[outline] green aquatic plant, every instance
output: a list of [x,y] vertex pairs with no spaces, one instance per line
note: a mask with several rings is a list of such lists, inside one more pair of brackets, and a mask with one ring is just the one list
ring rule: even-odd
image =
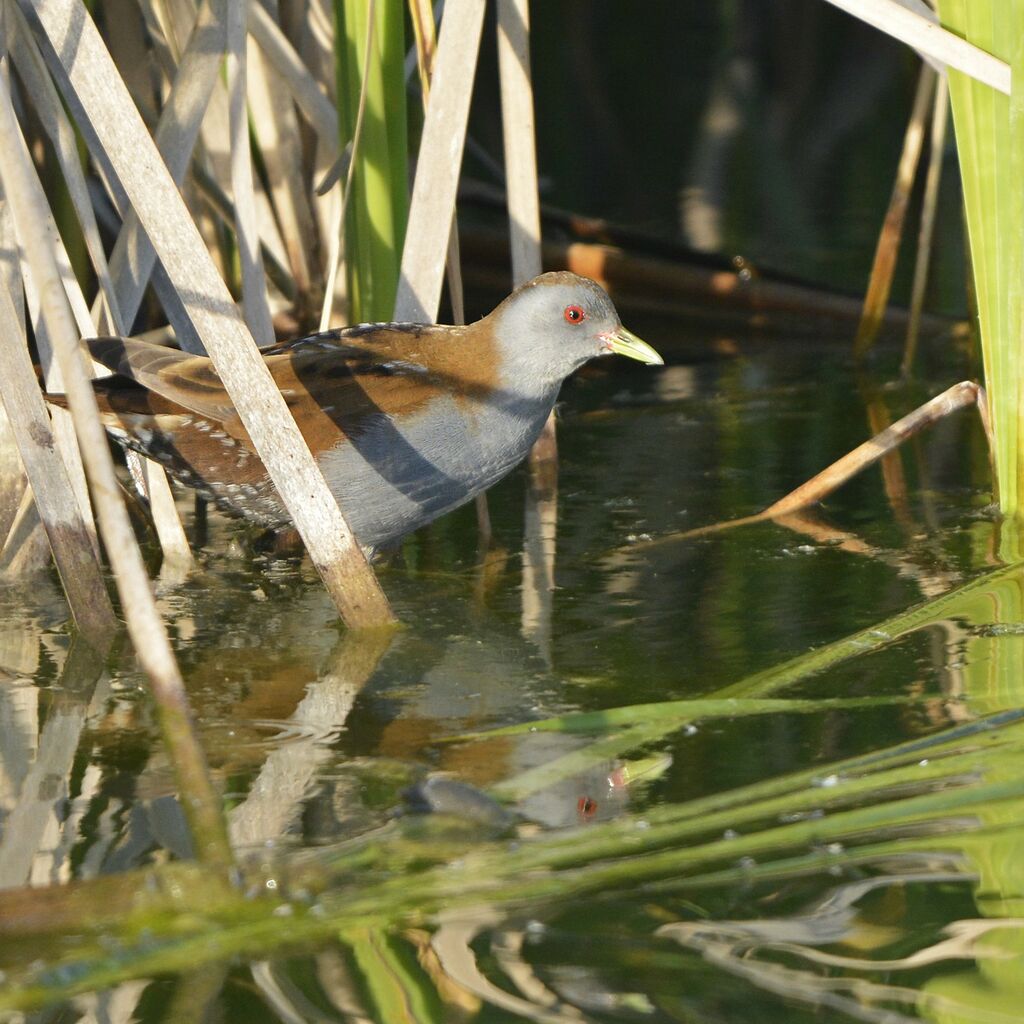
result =
[[1009,517],[1019,518],[1024,500],[1024,371],[1022,346],[1024,289],[1024,199],[1019,184],[1024,174],[1024,40],[1019,29],[1024,6],[1017,0],[938,0],[937,9],[943,25],[983,50],[1010,63],[1013,83],[1010,97],[962,72],[950,69],[948,73],[977,304],[978,324],[993,429],[995,470],[1001,511]]

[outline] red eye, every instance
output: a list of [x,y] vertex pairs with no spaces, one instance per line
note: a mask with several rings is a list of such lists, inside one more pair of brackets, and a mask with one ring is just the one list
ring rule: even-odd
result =
[[564,311],[564,317],[567,322],[574,324],[580,323],[586,318],[586,314],[580,305],[568,305]]

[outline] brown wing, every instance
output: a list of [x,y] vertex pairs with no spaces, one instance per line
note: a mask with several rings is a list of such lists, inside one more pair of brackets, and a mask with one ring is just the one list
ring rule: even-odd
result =
[[[488,338],[477,332],[467,351],[469,336],[464,329],[402,324],[361,325],[283,343],[264,351],[266,364],[313,451],[324,450],[339,442],[339,434],[352,438],[384,411],[395,417],[413,413],[444,392],[472,396],[488,392],[493,380],[493,355]],[[211,360],[142,341],[112,337],[89,340],[91,355],[103,365],[186,410],[218,424],[232,437],[251,443]]]
[[88,339],[87,344],[92,357],[103,366],[188,410],[213,421],[224,422],[235,416],[235,410],[211,361],[206,357],[190,355],[179,350],[133,339],[114,337]]

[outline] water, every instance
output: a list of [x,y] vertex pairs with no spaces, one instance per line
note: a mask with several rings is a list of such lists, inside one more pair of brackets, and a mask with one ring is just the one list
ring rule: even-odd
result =
[[[1016,1020],[1010,994],[1020,978],[1018,721],[988,717],[1020,706],[1022,593],[1020,573],[992,575],[995,535],[978,425],[967,412],[907,447],[885,479],[876,467],[830,498],[799,531],[765,523],[686,539],[680,533],[757,511],[868,435],[865,393],[897,415],[956,379],[950,366],[908,393],[878,388],[892,359],[883,356],[873,381],[856,380],[841,346],[741,341],[733,361],[672,362],[683,340],[652,323],[643,327],[673,365],[658,371],[602,363],[565,389],[556,516],[540,515],[554,548],[554,590],[524,586],[524,470],[491,492],[495,547],[481,565],[471,508],[410,539],[380,577],[405,627],[392,641],[358,641],[343,632],[309,565],[292,556],[242,554],[238,527],[216,518],[198,570],[186,580],[158,580],[160,598],[236,846],[263,859],[250,875],[270,900],[168,928],[165,919],[114,917],[89,938],[90,915],[53,937],[0,942],[7,1004],[30,1008],[74,995],[70,1020],[101,1010],[119,1019],[339,1020],[638,1020],[965,1019]],[[146,684],[125,648],[93,684],[66,667],[69,639],[57,584],[48,578],[0,594],[2,809],[0,872],[5,886],[93,880],[139,868],[121,884],[145,893],[190,846]],[[439,773],[502,797],[519,818],[511,835],[495,824],[400,816],[406,786]],[[728,695],[732,712],[650,712],[591,731],[528,731],[450,742],[451,738],[568,714]],[[249,914],[276,923],[262,940],[240,938]],[[902,612],[959,588],[961,593],[908,622]],[[298,884],[313,862],[333,880]],[[759,673],[792,662],[772,683]]]

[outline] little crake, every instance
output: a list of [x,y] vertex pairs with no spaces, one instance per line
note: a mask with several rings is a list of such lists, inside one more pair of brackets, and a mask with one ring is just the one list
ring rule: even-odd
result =
[[[653,349],[622,326],[610,298],[596,283],[568,272],[543,274],[514,291],[489,315],[469,326],[373,324],[334,330],[265,349],[264,360],[361,545],[371,553],[462,504],[503,477],[526,456],[553,407],[563,380],[589,359],[615,353],[656,365],[663,361]],[[271,528],[291,522],[210,359],[122,337],[88,341],[93,357],[118,375],[94,382],[104,424],[117,441],[157,461],[174,477],[204,494],[223,508]]]

